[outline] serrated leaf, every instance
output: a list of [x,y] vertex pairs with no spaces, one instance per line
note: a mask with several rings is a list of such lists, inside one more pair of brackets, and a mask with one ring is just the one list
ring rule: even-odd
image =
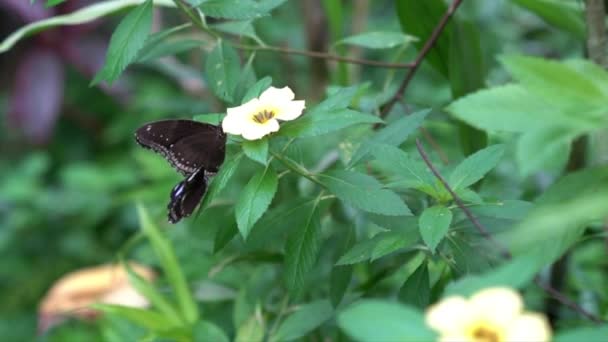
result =
[[242,105],[243,104],[255,98],[258,98],[262,93],[264,91],[269,88],[272,84],[272,78],[268,76],[265,77],[259,80],[251,87],[248,90],[243,97],[241,101]]
[[369,260],[373,261],[398,250],[410,247],[418,240],[418,234],[413,228],[405,231],[398,231],[382,232],[377,234],[370,239],[363,240],[357,243],[344,254],[335,265],[349,265]]
[[608,335],[608,326],[604,326],[582,327],[564,330],[558,332],[555,336],[553,340],[555,342],[569,342],[592,341],[603,341]]
[[241,37],[251,38],[255,41],[260,45],[265,45],[262,41],[258,36],[252,24],[252,20],[245,20],[241,21],[229,21],[216,24],[210,25],[213,29],[218,31],[235,35]]
[[170,320],[168,316],[162,314],[152,310],[139,308],[108,304],[103,304],[99,303],[94,305],[94,308],[99,310],[107,314],[112,314],[140,325],[152,331],[159,332],[171,330],[179,326]]
[[353,155],[349,163],[351,166],[357,163],[373,151],[374,144],[383,144],[395,146],[399,146],[406,140],[408,136],[420,126],[427,115],[429,114],[430,110],[422,110],[403,117],[383,128],[370,138],[362,143]]
[[436,187],[436,180],[428,168],[423,162],[415,161],[404,151],[394,146],[383,144],[372,144],[370,148],[374,157],[378,160],[381,165],[387,165],[391,173],[399,176],[397,177],[406,179],[414,188],[424,192],[435,197],[442,191]]
[[286,318],[279,327],[275,335],[270,337],[270,341],[291,341],[303,337],[308,333],[312,331],[328,320],[333,316],[333,308],[328,300],[319,300],[308,304],[300,305],[297,310]]
[[204,114],[194,115],[193,120],[197,121],[214,125],[220,125],[222,121],[226,114],[224,113],[211,113],[207,114]]
[[199,316],[198,307],[194,299],[178,262],[173,248],[169,242],[152,222],[149,217],[146,211],[142,206],[138,206],[138,213],[143,233],[146,235],[150,242],[154,251],[160,262],[168,280],[177,298],[178,306],[185,321],[191,324],[197,321]]
[[584,39],[586,36],[586,32],[584,20],[584,16],[582,12],[582,7],[577,4],[561,0],[510,0],[513,2],[522,7],[527,9],[540,17],[549,24],[567,31],[575,35],[580,39]]
[[204,341],[225,342],[229,342],[230,340],[224,331],[221,330],[218,326],[213,323],[206,321],[200,321],[195,324],[193,331],[194,341]]
[[441,206],[434,206],[425,209],[422,213],[419,219],[419,227],[422,238],[425,243],[433,253],[434,253],[437,246],[448,232],[450,224],[452,220],[452,212],[447,207]]
[[[416,37],[419,39],[415,44],[419,51],[423,46],[430,37],[447,9],[445,2],[441,0],[427,0],[423,1],[415,0],[401,0],[395,2],[396,10],[402,30],[406,33]],[[448,67],[451,25],[448,24],[433,47],[428,53],[425,60],[429,62],[431,66],[448,79]]]
[[338,315],[338,325],[352,338],[358,341],[435,341],[436,335],[425,323],[424,317],[422,313],[408,306],[386,301],[374,300],[360,300],[347,308]]
[[253,177],[252,177],[243,190],[235,207],[235,212],[237,224],[240,232],[244,239],[246,239],[252,227],[268,208],[275,194],[278,184],[278,179],[275,170],[269,166],[257,172]]
[[263,165],[267,165],[268,161],[268,153],[269,143],[267,138],[261,138],[263,139],[253,140],[254,141],[247,140],[243,141],[242,145],[243,151],[248,158],[259,163]]
[[499,59],[512,76],[516,79],[530,92],[555,107],[567,110],[577,110],[586,109],[591,106],[601,106],[605,108],[608,104],[605,94],[602,91],[594,82],[583,75],[577,70],[566,63],[548,60],[535,57],[513,55],[511,56],[503,56]]
[[284,124],[280,131],[281,135],[293,137],[312,137],[329,133],[348,127],[359,124],[370,124],[381,123],[384,121],[376,116],[348,109],[341,109],[337,110],[325,112],[316,111],[313,113],[306,114],[302,117],[296,120]]
[[207,57],[205,63],[205,76],[211,89],[215,95],[223,100],[231,103],[234,102],[234,93],[240,78],[240,62],[238,54],[233,47],[221,40]]
[[376,32],[366,32],[345,38],[337,42],[336,44],[342,44],[359,46],[374,49],[387,49],[399,46],[406,46],[412,42],[419,40],[415,37],[398,32],[386,32],[378,31]]
[[265,323],[263,318],[261,314],[257,308],[253,315],[242,324],[238,329],[236,333],[235,342],[262,342],[265,334]]
[[169,41],[168,38],[172,35],[192,26],[188,23],[160,31],[149,36],[146,40],[143,47],[139,51],[135,60],[138,62],[147,62],[161,57],[178,53],[201,45],[201,41],[187,40],[182,39],[175,41]]
[[207,191],[203,199],[199,210],[202,210],[208,206],[228,183],[229,181],[236,171],[241,160],[244,154],[240,153],[231,158],[223,164],[218,172],[212,179],[210,183]]
[[448,182],[454,191],[470,186],[478,181],[488,172],[496,166],[502,157],[504,152],[504,145],[493,145],[477,152],[468,157],[457,166],[451,173],[448,178]]
[[259,2],[248,0],[209,0],[200,4],[199,7],[204,14],[211,17],[220,18],[241,20],[248,19],[256,19],[268,15],[270,11],[284,3],[287,0],[263,0]]
[[286,286],[292,298],[296,298],[300,295],[306,280],[306,277],[313,267],[316,262],[320,248],[321,238],[321,229],[320,220],[317,204],[318,199],[312,206],[311,210],[304,221],[299,223],[299,227],[289,235],[285,247],[285,257],[284,278]]
[[408,277],[402,286],[399,291],[398,297],[401,302],[422,309],[428,305],[430,301],[430,282],[428,268],[426,262],[422,262],[418,268]]
[[567,129],[555,127],[547,127],[546,129],[542,129],[535,131],[526,132],[518,139],[516,151],[516,160],[522,176],[527,176],[538,171],[550,169],[559,165],[564,166],[570,153],[571,143],[575,137],[574,133]]
[[477,128],[490,131],[524,132],[544,128],[550,123],[555,126],[564,127],[570,127],[574,130],[588,130],[598,126],[598,122],[581,116],[573,117],[557,108],[551,106],[532,95],[523,86],[511,84],[480,91],[459,99],[448,106],[447,110],[454,116]]
[[152,23],[152,0],[148,0],[130,11],[119,24],[113,33],[111,38],[103,67],[96,75],[91,83],[93,85],[105,80],[110,84],[114,82],[131,62],[135,60],[137,54],[144,45],[144,43],[150,31]]
[[400,197],[393,192],[382,188],[382,184],[372,177],[367,175],[351,171],[337,170],[318,175],[319,180],[333,193],[340,199],[353,206],[366,211],[380,214],[397,216],[406,215],[411,215],[410,210]]

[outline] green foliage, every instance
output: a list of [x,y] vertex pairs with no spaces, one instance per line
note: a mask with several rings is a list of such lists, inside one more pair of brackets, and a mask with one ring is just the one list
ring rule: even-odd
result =
[[338,320],[340,327],[346,331],[349,336],[359,341],[372,341],[376,340],[393,341],[399,341],[422,340],[427,341],[434,340],[435,336],[425,325],[423,316],[417,311],[409,307],[394,303],[375,300],[362,300],[347,308],[339,315]]
[[[148,307],[131,307],[97,298],[91,307],[104,313],[101,318],[85,322],[73,318],[44,333],[49,340],[158,341],[290,341],[294,340],[431,341],[438,337],[424,322],[427,308],[452,295],[468,297],[489,287],[506,286],[524,293],[526,310],[552,315],[555,341],[600,340],[607,332],[589,328],[584,315],[561,303],[556,311],[536,282],[552,285],[591,314],[605,318],[608,311],[605,220],[608,215],[608,169],[603,165],[606,155],[600,152],[608,125],[608,71],[582,57],[585,19],[577,1],[462,2],[402,93],[394,94],[410,71],[369,64],[367,60],[404,64],[414,60],[454,1],[372,1],[368,7],[349,1],[298,2],[281,0],[114,0],[97,2],[67,14],[67,2],[47,11],[61,14],[16,28],[0,45],[0,53],[20,45],[0,68],[11,91],[0,90],[0,111],[10,122],[2,126],[0,170],[0,315],[0,333],[6,341],[34,340],[37,312],[46,293],[62,275],[85,266],[118,261],[126,268],[129,284],[147,300]],[[224,164],[207,181],[207,190],[195,215],[174,225],[165,224],[167,205],[176,184],[184,179],[161,157],[137,147],[131,134],[145,122],[181,117],[220,126],[228,108],[249,102],[271,87],[289,87],[307,107],[299,118],[280,122],[280,129],[254,141],[228,134]],[[36,148],[17,133],[20,128],[46,125],[37,109],[52,105],[47,96],[59,92],[61,118],[47,125],[52,139]],[[23,66],[39,50],[58,54],[64,89],[45,89],[45,65]],[[108,81],[95,87],[87,87],[98,50],[97,38],[109,40],[106,62],[93,81]],[[155,281],[145,280],[131,269],[131,260],[155,268]],[[95,23],[95,40],[89,41],[88,27],[57,28],[89,22],[115,14],[119,16]],[[24,110],[19,95],[37,94],[35,110]],[[397,101],[387,115],[381,115],[392,98]],[[55,6],[62,1],[46,0],[37,5]],[[461,201],[457,201],[439,178],[443,178]],[[562,258],[566,271],[551,265]],[[123,76],[125,68],[136,62],[138,67]],[[40,39],[23,39],[48,30]],[[418,145],[424,148],[429,160],[423,160]],[[209,146],[195,146],[204,155]],[[25,85],[22,79],[41,81]],[[60,316],[80,312],[78,307]]]
[[91,84],[94,85],[102,81],[107,81],[110,85],[115,81],[131,62],[135,60],[138,53],[144,45],[152,25],[152,0],[148,0],[131,10],[122,20],[114,32],[110,41],[103,68],[96,75]]

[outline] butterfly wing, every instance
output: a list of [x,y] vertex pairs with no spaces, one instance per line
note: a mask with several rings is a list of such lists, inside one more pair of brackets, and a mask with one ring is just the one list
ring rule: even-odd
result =
[[169,212],[168,216],[169,222],[176,223],[185,217],[190,216],[199,204],[207,189],[207,175],[203,169],[199,169],[184,180],[176,185],[171,192],[170,201],[168,205]]
[[220,127],[191,120],[165,120],[146,124],[138,129],[135,134],[136,141],[145,148],[151,149],[160,154],[175,168],[184,175],[189,176],[201,168],[215,172],[224,160],[226,137]]

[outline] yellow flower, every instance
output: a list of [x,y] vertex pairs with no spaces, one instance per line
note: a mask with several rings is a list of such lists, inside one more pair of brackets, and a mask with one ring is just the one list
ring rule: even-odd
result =
[[257,140],[271,133],[279,130],[279,125],[278,120],[287,121],[293,120],[300,116],[305,106],[305,101],[301,100],[297,101],[293,101],[295,96],[289,87],[279,88],[270,87],[259,96],[240,106],[227,109],[227,114],[222,123],[222,127],[224,132],[237,135],[242,135],[244,139],[251,140]]
[[551,332],[545,317],[541,314],[523,311],[524,307],[522,298],[517,292],[509,288],[501,287],[495,287],[482,290],[474,295],[469,299],[457,296],[447,297],[429,308],[426,314],[426,323],[440,334],[440,341],[477,342],[492,342],[515,341],[520,342],[531,341],[535,342],[550,341]]

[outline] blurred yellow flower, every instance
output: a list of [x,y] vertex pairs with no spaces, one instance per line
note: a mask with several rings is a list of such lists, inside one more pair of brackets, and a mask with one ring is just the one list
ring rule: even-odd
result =
[[[65,318],[70,316],[85,319],[94,318],[98,315],[97,311],[88,306],[94,303],[114,304],[133,307],[147,307],[149,304],[147,299],[137,292],[129,282],[126,270],[121,265],[111,264],[85,268],[67,274],[55,282],[40,304],[39,309],[39,331],[43,332],[52,326],[60,322]],[[155,274],[151,269],[130,261],[130,266],[136,274],[149,281],[155,279]]]
[[549,341],[551,336],[550,328],[545,317],[541,314],[523,311],[524,307],[523,301],[520,295],[512,289],[503,287],[496,287],[483,290],[473,295],[469,300],[458,296],[447,297],[428,309],[426,315],[426,323],[440,334],[440,341],[477,342],[496,342],[511,341],[524,342],[529,341],[538,342]]
[[289,87],[279,88],[270,87],[259,96],[240,106],[227,109],[227,114],[222,123],[222,127],[224,132],[236,135],[242,135],[245,140],[257,140],[271,133],[279,130],[279,125],[278,120],[287,121],[293,120],[300,116],[305,107],[305,101],[302,100],[294,101],[295,95]]

